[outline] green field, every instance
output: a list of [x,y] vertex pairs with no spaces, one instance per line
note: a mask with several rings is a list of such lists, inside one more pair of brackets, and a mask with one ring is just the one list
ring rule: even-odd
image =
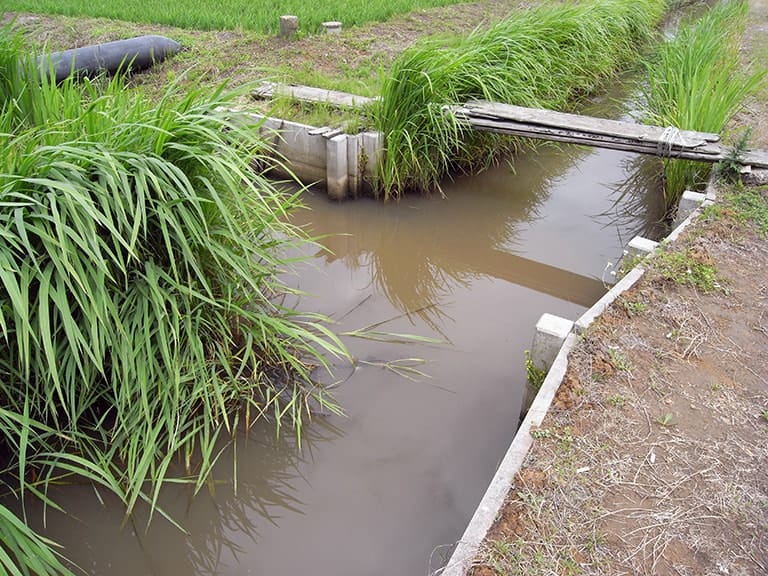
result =
[[345,0],[316,0],[309,2],[302,0],[188,0],[171,1],[155,0],[123,0],[119,2],[108,0],[5,0],[3,10],[76,16],[103,17],[138,22],[164,24],[186,28],[205,29],[245,29],[269,33],[278,30],[279,15],[298,15],[302,32],[316,32],[324,21],[339,20],[347,27],[369,22],[385,20],[396,14],[406,13],[418,9],[456,4],[467,0]]

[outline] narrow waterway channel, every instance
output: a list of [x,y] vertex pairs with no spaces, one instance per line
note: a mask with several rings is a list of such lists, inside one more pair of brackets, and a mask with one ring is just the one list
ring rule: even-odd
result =
[[[517,157],[513,170],[506,166],[443,185],[445,197],[408,197],[399,203],[383,204],[370,200],[333,204],[317,192],[305,195],[309,209],[296,215],[296,221],[324,239],[307,253],[313,257],[289,280],[308,294],[297,305],[333,316],[341,332],[389,320],[377,329],[440,338],[445,344],[400,344],[352,338],[346,340],[358,363],[356,368],[339,367],[335,393],[347,416],[319,416],[306,426],[301,453],[288,432],[278,440],[264,426],[221,456],[216,480],[194,498],[188,488],[164,492],[161,506],[189,532],[185,534],[158,516],[146,531],[144,511],[125,524],[121,507],[89,487],[69,487],[54,495],[70,516],[48,510],[46,535],[65,545],[65,552],[89,574],[117,576],[159,575],[368,576],[422,576],[439,567],[466,525],[516,430],[525,391],[524,349],[529,349],[536,321],[544,311],[574,319],[603,293],[607,263],[616,261],[633,235],[652,229],[660,214],[649,200],[649,184],[635,174],[639,160],[629,153],[571,147],[544,147]],[[431,377],[406,378],[392,371],[400,359],[423,359],[417,367]],[[617,106],[608,98],[591,113],[617,117]],[[231,481],[233,452],[237,461],[237,491]]]

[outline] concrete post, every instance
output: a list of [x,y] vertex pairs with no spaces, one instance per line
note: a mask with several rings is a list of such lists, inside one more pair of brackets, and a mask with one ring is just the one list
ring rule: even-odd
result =
[[679,202],[677,213],[675,219],[675,226],[677,226],[681,223],[703,203],[707,198],[706,194],[698,193],[685,190]]
[[291,38],[295,36],[298,30],[299,24],[299,20],[297,16],[293,15],[282,15],[279,20],[279,36],[282,38]]
[[536,367],[549,370],[567,337],[571,332],[575,322],[550,314],[544,313],[536,324],[536,332],[533,341],[531,353],[531,359]]
[[348,138],[346,134],[341,134],[326,140],[326,167],[327,189],[328,195],[331,199],[342,200],[346,198],[348,190],[348,171],[347,152]]

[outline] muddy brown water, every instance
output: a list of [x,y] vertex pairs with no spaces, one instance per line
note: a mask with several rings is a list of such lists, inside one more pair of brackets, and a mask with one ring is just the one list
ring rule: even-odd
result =
[[[187,488],[164,491],[161,506],[189,532],[185,534],[158,516],[147,530],[144,510],[126,523],[119,503],[89,487],[70,487],[55,494],[70,516],[48,510],[46,535],[65,545],[65,553],[91,575],[299,575],[342,576],[427,575],[444,564],[452,544],[460,537],[515,432],[525,391],[524,350],[530,347],[536,320],[545,312],[575,319],[605,291],[606,265],[617,260],[632,235],[652,230],[660,214],[648,199],[649,184],[637,168],[646,164],[630,154],[573,147],[547,147],[518,156],[513,172],[507,165],[442,186],[446,197],[413,197],[386,205],[368,200],[333,205],[318,193],[306,193],[307,209],[296,216],[296,222],[325,237],[306,254],[312,258],[288,281],[307,293],[296,305],[333,316],[341,332],[388,320],[378,329],[440,338],[445,344],[402,344],[346,338],[358,366],[338,366],[336,396],[347,416],[318,416],[306,427],[301,452],[288,433],[277,440],[267,427],[258,427],[221,457],[215,479],[195,499]],[[429,378],[406,379],[391,370],[401,360],[418,358]],[[237,489],[232,484],[232,454],[237,454]]]

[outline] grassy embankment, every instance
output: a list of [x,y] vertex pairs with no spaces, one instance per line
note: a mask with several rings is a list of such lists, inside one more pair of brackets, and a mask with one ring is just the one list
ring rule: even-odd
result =
[[[662,44],[654,58],[648,65],[647,123],[684,129],[718,133],[722,132],[732,117],[739,111],[747,97],[759,90],[766,76],[765,66],[755,71],[743,71],[739,59],[739,42],[744,26],[749,4],[744,1],[733,1],[717,4],[698,20],[683,25],[674,38]],[[703,186],[709,176],[710,164],[680,160],[664,160],[664,187],[665,203],[669,211],[674,210],[684,189]]]
[[368,22],[385,20],[396,14],[400,14],[420,9],[460,3],[460,0],[346,0],[342,4],[337,0],[317,0],[310,2],[302,0],[282,0],[278,2],[262,0],[178,0],[169,2],[162,0],[123,0],[119,2],[90,2],[86,0],[4,0],[3,10],[77,16],[102,17],[137,22],[162,24],[203,30],[220,29],[241,29],[262,32],[276,32],[280,15],[298,15],[302,31],[315,32],[321,29],[321,22],[340,19],[346,27],[358,25]]
[[469,170],[488,164],[515,145],[507,138],[474,132],[443,112],[443,107],[476,99],[483,99],[527,106],[560,109],[568,108],[575,100],[588,94],[638,55],[638,48],[651,37],[667,7],[666,0],[608,0],[573,4],[544,6],[515,15],[487,29],[464,37],[426,40],[403,54],[396,62],[384,83],[381,104],[376,113],[377,126],[386,136],[386,157],[380,173],[380,185],[385,198],[395,198],[410,190],[434,190],[443,175],[456,170]]
[[[306,240],[284,217],[298,202],[249,168],[266,147],[255,131],[216,111],[232,97],[221,92],[178,94],[172,89],[156,104],[125,88],[121,80],[55,84],[39,82],[35,64],[23,59],[20,41],[6,29],[0,29],[0,317],[0,477],[6,497],[47,499],[47,486],[75,477],[117,494],[129,512],[142,500],[154,510],[161,487],[171,480],[191,483],[199,490],[217,458],[217,439],[262,417],[300,432],[311,403],[337,409],[310,379],[310,363],[324,363],[325,355],[347,355],[341,343],[323,326],[322,319],[282,308],[279,296],[289,291],[276,277],[288,265],[283,249]],[[46,542],[39,539],[0,505],[0,574],[61,573],[62,569]],[[186,464],[183,478],[168,478],[173,462]]]

